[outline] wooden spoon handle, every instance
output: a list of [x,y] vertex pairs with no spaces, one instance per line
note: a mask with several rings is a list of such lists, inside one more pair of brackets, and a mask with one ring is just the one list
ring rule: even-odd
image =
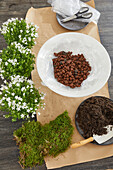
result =
[[81,147],[82,146],[93,141],[94,140],[93,137],[89,137],[89,138],[81,141],[77,143],[72,144],[71,147],[72,148],[74,149],[75,148]]

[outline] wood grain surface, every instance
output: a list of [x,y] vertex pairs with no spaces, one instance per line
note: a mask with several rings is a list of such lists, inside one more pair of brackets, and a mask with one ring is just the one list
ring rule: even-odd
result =
[[[0,170],[21,170],[21,168],[19,164],[18,165],[18,160],[19,152],[15,142],[13,139],[13,131],[20,127],[22,123],[21,121],[14,123],[11,122],[11,119],[5,119],[4,120],[3,115],[5,113],[0,111]],[[96,6],[96,7],[101,13],[101,17],[99,21],[99,30],[101,41],[104,46],[107,50],[110,55],[112,64],[112,68],[113,66],[113,0],[95,0]],[[3,22],[12,17],[25,17],[25,15],[27,11],[31,6],[35,8],[39,8],[49,6],[49,5],[46,0],[0,0],[0,26],[1,26]],[[113,157],[112,157],[104,159],[90,162],[66,167],[62,168],[59,168],[59,170],[98,170],[113,169]],[[113,71],[112,73],[109,80],[109,88],[111,99],[113,99]],[[0,34],[0,50],[6,47],[6,44],[4,38]],[[38,166],[32,169],[35,170],[46,170],[46,166],[44,165],[42,166]],[[2,83],[1,79],[0,83]]]

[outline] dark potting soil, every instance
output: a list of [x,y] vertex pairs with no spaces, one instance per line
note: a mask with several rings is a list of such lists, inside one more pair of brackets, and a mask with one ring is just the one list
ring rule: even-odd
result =
[[113,101],[110,100],[110,99],[103,97],[91,97],[85,101],[80,105],[78,110],[77,113],[78,114],[77,121],[79,125],[79,126],[83,132],[83,136],[86,138],[93,136],[93,134],[101,135],[106,134],[107,134],[107,129],[104,127],[108,125],[113,125]]

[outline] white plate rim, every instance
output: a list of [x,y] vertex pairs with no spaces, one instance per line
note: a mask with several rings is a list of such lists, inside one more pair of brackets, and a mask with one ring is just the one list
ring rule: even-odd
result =
[[[98,41],[94,38],[86,34],[82,33],[71,32],[68,32],[64,33],[58,34],[52,37],[45,42],[40,49],[37,56],[36,61],[36,67],[39,75],[42,81],[45,85],[46,86],[51,90],[60,95],[67,97],[73,97],[71,98],[78,97],[83,97],[91,95],[95,93],[101,89],[107,82],[110,76],[111,72],[111,62],[110,57],[107,51],[103,45]],[[102,84],[97,88],[88,94],[89,93],[83,94],[85,95],[80,94],[78,95],[74,93],[74,95],[69,95],[71,96],[64,94],[66,93],[62,91],[62,93],[60,90],[60,92],[51,87],[48,86],[50,85],[46,85],[46,83],[43,79],[40,73],[40,70],[37,68],[39,68],[38,65],[38,59],[42,50],[46,44],[50,41],[51,41],[57,37],[59,37],[63,35],[65,34],[69,34],[80,35],[87,37],[91,39],[100,45],[106,53],[109,61],[109,73],[107,77],[106,78],[106,79],[103,84]]]

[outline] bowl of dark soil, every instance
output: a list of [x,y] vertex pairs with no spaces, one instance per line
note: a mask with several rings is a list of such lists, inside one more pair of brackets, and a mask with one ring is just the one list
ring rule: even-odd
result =
[[[100,96],[94,96],[89,98],[88,98],[81,103],[78,108],[75,115],[75,122],[77,129],[81,135],[83,137],[86,139],[93,136],[93,134],[98,135],[102,135],[107,134],[107,130],[105,127],[109,125],[113,125],[113,101],[110,99],[106,97]],[[113,138],[111,138],[111,139],[101,144],[102,145],[106,145],[113,144]],[[94,144],[98,144],[99,145],[96,141],[91,142]]]

